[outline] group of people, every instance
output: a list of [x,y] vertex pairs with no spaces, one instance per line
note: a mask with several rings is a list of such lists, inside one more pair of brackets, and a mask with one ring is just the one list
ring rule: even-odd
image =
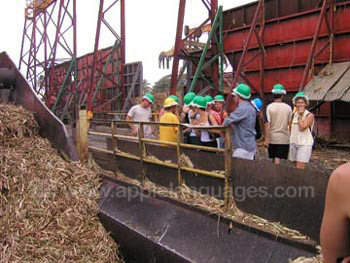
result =
[[[309,103],[307,96],[301,92],[297,93],[293,98],[294,110],[287,104],[283,102],[286,91],[281,84],[276,84],[273,88],[272,93],[274,97],[274,102],[268,105],[263,115],[263,102],[258,98],[251,100],[251,91],[249,86],[245,84],[240,84],[232,91],[233,102],[236,106],[235,110],[229,114],[224,110],[225,99],[221,94],[214,97],[209,96],[197,96],[192,92],[187,93],[183,99],[183,104],[181,108],[179,98],[173,95],[166,98],[159,116],[159,123],[181,123],[188,124],[188,128],[183,131],[185,143],[211,147],[224,147],[223,131],[213,129],[209,130],[204,127],[217,126],[232,126],[232,144],[234,149],[233,157],[254,160],[256,155],[257,141],[261,136],[260,122],[265,125],[265,140],[264,144],[268,149],[269,158],[273,159],[274,163],[279,164],[281,159],[289,159],[294,162],[297,168],[304,168],[306,163],[310,160],[313,142],[312,130],[314,123],[314,115],[306,109]],[[154,102],[153,94],[147,93],[140,104],[133,106],[127,114],[127,120],[134,121],[149,122],[152,117],[151,107]],[[177,126],[160,125],[159,136],[160,141],[177,142]],[[151,125],[144,125],[144,137],[150,137],[154,131]],[[131,132],[135,137],[138,133],[138,126],[130,123]],[[204,129],[193,128],[193,126],[203,126]]]
[[281,159],[288,159],[294,162],[296,167],[303,169],[310,159],[314,142],[312,131],[314,124],[314,115],[306,109],[309,104],[309,98],[302,92],[298,92],[293,99],[294,110],[286,103],[283,102],[284,98],[287,93],[284,87],[280,84],[276,84],[272,89],[272,93],[274,98],[274,102],[268,105],[266,109],[265,126],[265,140],[264,144],[268,149],[269,158],[273,160],[274,163],[279,164]]

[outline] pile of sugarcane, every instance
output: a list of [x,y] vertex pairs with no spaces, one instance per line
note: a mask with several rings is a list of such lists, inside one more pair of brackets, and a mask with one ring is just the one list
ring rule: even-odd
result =
[[98,175],[83,165],[65,162],[51,146],[48,140],[40,137],[38,133],[38,127],[32,114],[20,107],[0,103],[0,262],[121,262],[117,246],[100,223],[97,217],[98,208],[97,204],[99,183]]

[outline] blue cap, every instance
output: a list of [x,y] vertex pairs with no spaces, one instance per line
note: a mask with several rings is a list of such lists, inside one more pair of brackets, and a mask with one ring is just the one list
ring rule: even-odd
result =
[[259,113],[261,109],[262,109],[263,105],[263,103],[261,99],[260,98],[256,98],[252,100],[252,103],[255,108]]

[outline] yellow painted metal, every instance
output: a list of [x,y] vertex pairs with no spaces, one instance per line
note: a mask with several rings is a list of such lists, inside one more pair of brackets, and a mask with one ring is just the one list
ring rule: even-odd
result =
[[229,127],[227,127],[225,131],[225,159],[225,184],[224,201],[225,209],[228,209],[233,201],[233,192],[232,187],[230,183],[232,180],[231,181],[232,163],[232,145],[231,132]]
[[184,182],[181,172],[181,155],[182,153],[181,148],[181,144],[183,141],[183,131],[181,126],[179,125],[178,124],[177,135],[177,156],[178,174],[178,185],[181,186]]
[[77,149],[80,160],[83,161],[87,159],[88,153],[88,133],[89,123],[87,119],[87,111],[85,110],[80,110],[79,113],[79,117],[77,123],[76,139],[77,143]]
[[[221,179],[225,179],[225,176],[222,174],[204,170],[181,166],[181,170],[190,172],[198,174],[216,178]],[[164,162],[160,161],[152,160],[146,158],[142,160],[145,163],[149,163],[157,165],[175,169],[178,169],[178,165],[176,164]],[[140,161],[140,157],[138,157],[134,155],[126,153],[117,152],[116,155],[117,156],[134,160]],[[89,146],[89,149],[93,151],[102,152],[104,153],[113,155],[113,151],[109,150],[102,149],[97,147]]]

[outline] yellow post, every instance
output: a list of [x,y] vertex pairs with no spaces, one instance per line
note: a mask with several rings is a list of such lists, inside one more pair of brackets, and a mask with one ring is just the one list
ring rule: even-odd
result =
[[116,133],[116,130],[115,123],[113,120],[111,124],[112,138],[112,145],[114,161],[114,172],[116,176],[119,167],[118,166],[116,152],[118,151],[117,138],[115,137]]
[[231,180],[232,162],[232,146],[231,135],[231,131],[230,127],[226,127],[225,132],[225,189],[224,196],[225,210],[227,210],[230,206],[231,202],[233,201],[232,188],[230,184]]
[[79,111],[79,115],[77,123],[76,132],[77,149],[80,160],[83,161],[87,160],[88,152],[88,133],[89,123],[87,119],[87,113],[86,109],[84,109]]
[[183,138],[182,127],[179,123],[177,133],[177,155],[178,177],[178,185],[180,188],[183,183],[184,183],[183,178],[181,174],[181,143],[183,142]]
[[142,168],[141,175],[141,184],[143,185],[145,181],[146,175],[147,173],[145,165],[143,160],[147,157],[147,153],[146,150],[145,145],[142,139],[143,139],[144,135],[144,127],[143,123],[140,123],[138,129],[139,146],[140,162]]

